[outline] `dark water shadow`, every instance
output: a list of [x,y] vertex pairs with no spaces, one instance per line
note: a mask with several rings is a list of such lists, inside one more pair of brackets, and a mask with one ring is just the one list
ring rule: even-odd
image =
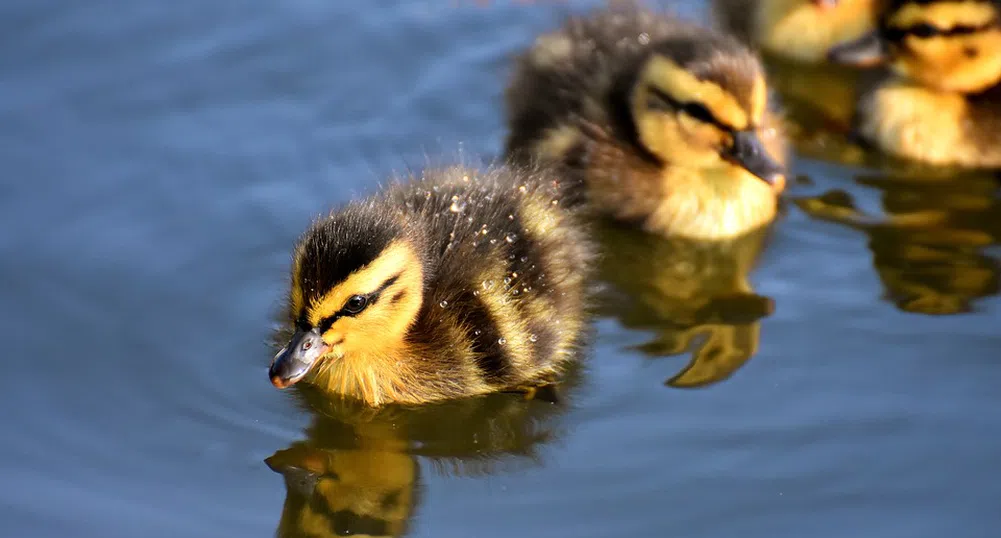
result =
[[747,278],[767,240],[768,230],[761,230],[732,240],[708,242],[651,235],[604,221],[598,228],[598,235],[605,254],[599,271],[606,287],[601,302],[601,313],[616,318],[626,327],[652,331],[654,338],[636,348],[650,358],[689,355],[689,363],[664,383],[676,388],[691,388],[707,386],[727,379],[757,352],[760,334],[760,319],[771,314],[775,306],[771,298],[756,294]]
[[395,537],[406,535],[424,496],[422,470],[447,477],[492,475],[545,464],[539,449],[561,437],[564,426],[561,419],[572,406],[572,399],[582,378],[579,366],[571,369],[558,389],[558,397],[529,399],[517,394],[499,394],[416,407],[386,406],[377,410],[351,400],[330,397],[305,385],[292,392],[298,404],[311,414],[311,422],[304,431],[305,437],[265,459],[267,466],[284,477],[286,494],[276,535],[282,538],[358,535]]
[[998,293],[1001,280],[1001,263],[988,252],[1001,242],[1001,191],[997,177],[991,174],[939,170],[932,174],[880,174],[862,175],[854,178],[857,185],[874,189],[879,193],[883,214],[871,214],[857,208],[852,195],[842,190],[832,190],[818,195],[796,199],[795,203],[811,217],[837,223],[866,233],[874,269],[884,287],[883,299],[891,302],[902,311],[918,314],[939,315],[959,314],[975,310],[977,302]]

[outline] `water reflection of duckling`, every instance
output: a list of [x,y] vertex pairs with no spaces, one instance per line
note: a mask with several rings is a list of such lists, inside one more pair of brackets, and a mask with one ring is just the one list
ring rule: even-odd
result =
[[876,0],[714,0],[715,14],[725,27],[748,42],[771,55],[804,63],[825,63],[828,51],[835,45],[860,37],[872,29],[875,23]]
[[882,190],[883,205],[886,215],[882,217],[867,215],[856,209],[850,196],[840,191],[796,201],[810,216],[851,226],[868,234],[874,267],[886,290],[885,297],[903,311],[931,315],[956,314],[971,311],[975,301],[997,294],[1001,280],[1001,267],[998,260],[986,255],[984,250],[1001,242],[1001,201],[996,197],[994,179],[970,175],[945,182],[886,177],[859,178],[859,182]]
[[394,185],[376,197],[349,205],[316,222],[299,241],[294,252],[288,317],[296,329],[287,346],[275,357],[269,372],[275,386],[285,387],[302,380],[333,394],[356,398],[375,406],[391,402],[414,404],[504,390],[531,390],[556,378],[573,356],[584,326],[585,281],[592,250],[580,221],[563,201],[559,184],[546,174],[494,169],[482,173],[458,167],[426,172],[422,179]]
[[506,141],[506,155],[517,162],[545,161],[563,163],[568,177],[584,192],[591,208],[598,213],[639,225],[646,231],[706,239],[733,237],[767,224],[776,216],[777,195],[784,187],[785,144],[778,122],[769,108],[768,88],[759,60],[734,38],[628,3],[569,18],[560,30],[540,36],[532,47],[518,59],[505,97],[510,131]]
[[856,65],[888,62],[893,74],[861,96],[857,110],[857,132],[864,139],[892,155],[939,165],[994,168],[1001,167],[1001,144],[997,144],[997,135],[1001,130],[1001,1],[891,0],[881,14],[877,30],[855,41],[837,47],[829,54],[834,61]]
[[606,260],[601,266],[601,276],[611,289],[606,305],[607,311],[628,327],[655,330],[658,336],[638,349],[651,356],[659,357],[691,352],[691,361],[681,372],[668,380],[667,384],[676,387],[695,387],[708,385],[726,379],[755,354],[758,347],[761,319],[773,311],[773,300],[754,293],[748,280],[748,275],[764,243],[768,231],[760,230],[731,241],[703,242],[679,238],[664,238],[609,224],[598,229],[602,244],[608,249]]
[[285,477],[286,495],[277,534],[281,538],[307,537],[366,536],[398,537],[406,534],[422,496],[422,462],[444,476],[478,476],[539,463],[538,449],[559,434],[558,419],[568,407],[566,400],[557,405],[503,395],[497,395],[411,408],[388,406],[375,409],[347,400],[331,400],[323,393],[307,388],[299,393],[313,405],[313,420],[306,432],[307,438],[277,452],[266,460],[268,466]]

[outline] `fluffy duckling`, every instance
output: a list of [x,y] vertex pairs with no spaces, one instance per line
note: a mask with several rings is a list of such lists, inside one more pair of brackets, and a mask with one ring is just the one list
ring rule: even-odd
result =
[[891,0],[881,13],[878,28],[866,36],[831,49],[830,56],[833,61],[856,65],[889,64],[891,74],[861,96],[856,113],[856,130],[862,139],[893,155],[937,165],[955,165],[973,168],[1001,168],[1001,148],[996,138],[1001,129],[1001,2],[988,0]]
[[776,213],[777,195],[784,187],[784,142],[769,108],[768,89],[759,59],[735,39],[628,3],[609,7],[585,16],[570,16],[561,29],[539,37],[531,48],[518,58],[506,98],[510,132],[506,141],[506,156],[516,163],[561,162],[570,191],[587,200],[590,210],[636,224],[653,233],[704,239],[731,238],[770,223]]
[[727,28],[748,42],[771,55],[805,63],[825,63],[828,51],[835,45],[860,37],[872,29],[875,23],[876,0],[715,0],[716,15]]
[[529,390],[556,377],[571,358],[584,326],[585,281],[593,250],[575,212],[564,203],[561,185],[542,171],[523,172],[498,168],[481,173],[459,167],[424,172],[423,178],[396,184],[369,200],[352,203],[313,224],[300,239],[293,253],[288,317],[296,328],[287,345],[274,358],[269,373],[273,384],[281,389],[302,380],[328,393],[355,398],[375,407],[387,403],[417,404],[510,389]]

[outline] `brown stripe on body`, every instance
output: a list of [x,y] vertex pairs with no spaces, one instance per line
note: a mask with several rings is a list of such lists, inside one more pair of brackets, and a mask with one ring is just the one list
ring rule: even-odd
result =
[[[559,315],[556,298],[552,297],[552,290],[547,279],[546,268],[553,264],[546,259],[547,251],[542,246],[538,237],[533,233],[531,225],[525,220],[520,206],[514,215],[512,223],[518,231],[519,239],[507,245],[507,273],[519,275],[511,282],[519,300],[513,304],[521,315],[529,356],[523,359],[536,368],[543,366],[549,361],[556,350],[559,334],[555,326],[553,316]],[[546,209],[556,218],[560,217],[558,209]],[[535,202],[527,201],[522,202],[541,206],[540,202],[552,204],[539,199]],[[533,198],[541,198],[538,193],[533,193]]]
[[487,291],[483,290],[476,294],[469,290],[464,290],[454,300],[453,310],[465,314],[460,320],[476,365],[484,381],[492,385],[502,385],[510,381],[514,374],[512,362],[505,344],[501,344],[501,340],[506,338],[499,326],[494,314],[488,305],[481,299]]

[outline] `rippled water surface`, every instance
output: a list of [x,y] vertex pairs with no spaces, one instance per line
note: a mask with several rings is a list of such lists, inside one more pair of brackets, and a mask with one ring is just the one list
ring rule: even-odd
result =
[[[1001,440],[1001,306],[997,300],[1001,203],[994,177],[904,173],[901,167],[859,156],[806,128],[796,170],[807,177],[792,188],[788,210],[771,235],[723,247],[651,240],[610,226],[601,232],[615,251],[602,268],[608,294],[584,368],[575,373],[558,405],[501,396],[407,412],[369,413],[275,391],[265,378],[274,311],[283,293],[290,245],[312,217],[335,203],[369,192],[385,174],[427,161],[496,154],[503,133],[499,106],[507,57],[557,21],[565,6],[559,3],[351,2],[291,1],[8,0],[0,6],[0,273],[6,284],[0,313],[7,350],[2,382],[0,536],[327,536],[353,534],[430,536],[997,537]],[[806,102],[790,95],[790,111],[839,128],[838,116]],[[793,69],[792,87],[842,88]]]

